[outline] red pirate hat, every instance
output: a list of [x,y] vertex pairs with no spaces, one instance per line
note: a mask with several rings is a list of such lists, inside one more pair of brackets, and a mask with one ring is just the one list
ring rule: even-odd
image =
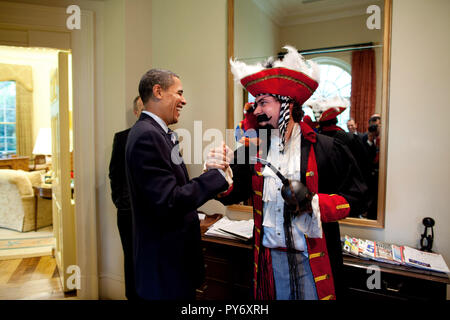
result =
[[249,65],[239,61],[230,61],[231,66],[231,70],[234,75],[236,80],[240,81],[244,88],[250,92],[253,96],[266,93],[290,97],[296,101],[301,105],[311,96],[318,87],[319,75],[319,70],[317,66],[314,62],[305,60],[294,47],[284,46],[289,51],[282,60],[273,61],[272,57],[265,63],[271,66],[267,68],[261,64]]
[[276,68],[266,69],[241,79],[242,85],[254,96],[265,93],[277,94],[282,96],[286,96],[290,97],[296,101],[301,105],[312,95],[318,86],[318,83],[310,77],[303,73],[285,68],[280,67]]
[[322,122],[334,119],[346,109],[346,107],[332,107],[330,108],[329,108],[322,113],[319,119],[319,122]]

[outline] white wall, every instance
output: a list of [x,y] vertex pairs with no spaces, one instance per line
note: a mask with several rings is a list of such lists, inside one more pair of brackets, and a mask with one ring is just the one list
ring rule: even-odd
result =
[[[302,50],[338,46],[372,42],[380,45],[383,41],[383,30],[369,30],[366,26],[366,20],[369,15],[362,11],[363,15],[349,17],[332,20],[294,25],[281,28],[280,35],[280,47],[286,44],[292,45],[298,49]],[[383,47],[374,48],[377,80],[376,83],[376,91],[375,112],[379,113],[381,110],[381,94],[382,72],[382,61]],[[348,51],[346,52],[330,53],[315,55],[305,55],[306,59],[325,56],[337,58],[343,60],[351,66],[352,62],[352,52]]]
[[387,165],[386,216],[385,229],[371,229],[343,226],[340,233],[417,247],[423,230],[422,219],[430,216],[437,222],[434,229],[435,239],[433,249],[443,255],[448,265],[450,265],[450,236],[448,232],[450,225],[450,199],[449,195],[450,187],[450,127],[447,122],[450,117],[449,103],[450,99],[450,67],[448,55],[450,48],[450,39],[447,34],[450,29],[450,21],[447,16],[450,11],[450,2],[446,0],[425,1],[421,0],[393,0],[393,8],[390,97],[389,130]]
[[[152,23],[152,67],[168,69],[178,74],[182,82],[187,105],[182,110],[178,124],[172,127],[173,129],[182,128],[189,130],[194,142],[194,121],[202,121],[202,132],[214,127],[224,133],[226,124],[226,69],[227,65],[226,46],[226,0],[188,0],[153,0],[152,15],[151,19]],[[218,201],[210,201],[200,209],[211,213],[218,212],[224,213],[224,207]],[[201,174],[202,164],[187,164],[188,169],[191,179]],[[206,147],[210,142],[204,141],[201,148]],[[192,160],[194,160],[194,145],[191,150]]]
[[99,106],[96,111],[97,136],[96,141],[99,152],[96,159],[97,167],[97,209],[99,221],[98,233],[100,257],[99,268],[100,286],[99,290],[100,298],[107,299],[124,299],[123,257],[123,253],[117,226],[117,219],[116,210],[111,199],[110,181],[108,177],[113,138],[115,132],[123,130],[132,125],[136,119],[132,115],[132,100],[138,94],[137,87],[141,76],[150,67],[151,55],[151,43],[150,39],[151,29],[150,21],[151,11],[151,1],[141,0],[110,0],[104,2],[104,21],[102,33],[103,41],[103,73],[101,77],[103,81],[103,91],[104,103]]
[[[268,57],[276,55],[281,49],[279,44],[280,40],[280,27],[263,12],[258,7],[252,0],[235,0],[234,7],[234,58],[242,61],[248,64],[254,64]],[[243,92],[242,87],[239,83],[235,83],[234,94],[234,128],[243,118]]]
[[277,54],[280,50],[279,41],[280,43],[280,27],[258,8],[252,0],[235,0],[234,10],[235,18],[234,34],[235,40],[235,58],[242,59],[247,63],[255,63],[261,61],[261,57],[268,57]]

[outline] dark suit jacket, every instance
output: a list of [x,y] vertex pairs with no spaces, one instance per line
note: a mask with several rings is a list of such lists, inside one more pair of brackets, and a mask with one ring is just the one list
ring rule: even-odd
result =
[[229,187],[226,180],[218,170],[211,170],[190,181],[184,163],[176,164],[171,160],[171,153],[174,146],[169,137],[154,119],[143,113],[130,131],[126,148],[126,163],[133,219],[134,257],[137,292],[142,299],[195,299],[195,288],[200,285],[204,274],[204,267],[200,244],[200,226],[196,209]]
[[125,169],[125,148],[128,135],[131,129],[127,129],[116,133],[114,137],[112,153],[109,168],[109,175],[111,186],[111,193],[112,199],[117,209],[120,211],[126,212],[131,210],[129,198],[128,186],[127,185]]

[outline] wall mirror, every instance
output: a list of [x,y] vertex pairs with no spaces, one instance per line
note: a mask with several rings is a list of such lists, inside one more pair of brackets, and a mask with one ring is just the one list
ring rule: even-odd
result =
[[[321,71],[321,81],[317,91],[326,96],[339,95],[348,99],[351,103],[350,107],[340,115],[338,125],[347,131],[347,121],[350,117],[355,119],[361,135],[369,131],[369,119],[372,114],[379,114],[381,123],[378,129],[376,164],[378,177],[373,180],[376,186],[372,186],[372,203],[370,211],[359,217],[349,217],[341,221],[342,224],[380,228],[384,228],[385,214],[386,165],[389,92],[390,48],[392,0],[228,0],[228,59],[233,58],[252,64],[278,54],[286,44],[294,46],[308,59],[312,59],[319,64]],[[234,129],[243,116],[242,109],[248,95],[234,80],[228,66],[228,74],[227,129]],[[251,212],[252,208],[243,204],[230,206],[229,210]],[[305,114],[312,114],[308,108],[304,106]]]

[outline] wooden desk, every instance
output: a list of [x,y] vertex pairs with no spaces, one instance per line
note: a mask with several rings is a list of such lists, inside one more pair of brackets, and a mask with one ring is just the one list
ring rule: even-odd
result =
[[16,157],[0,158],[0,169],[7,169],[18,170],[20,169],[25,171],[29,171],[29,157],[21,156],[20,157]]
[[[439,272],[432,272],[411,267],[387,264],[371,260],[364,260],[356,257],[344,255],[343,277],[344,293],[337,299],[346,301],[361,300],[399,300],[428,301],[445,300],[447,288],[450,281],[447,275]],[[207,227],[218,220],[219,216],[211,216],[201,222],[202,236],[202,242],[206,271],[205,281],[203,285],[197,292],[197,299],[202,300],[222,300],[226,299],[249,300],[253,299],[253,243],[248,243],[203,235]],[[367,272],[372,265],[380,269],[380,288],[368,289],[367,282],[374,272]]]
[[[347,290],[347,299],[354,299],[359,300],[363,299],[378,300],[398,300],[427,301],[446,300],[446,296],[447,286],[450,282],[447,274],[443,273],[429,271],[416,268],[398,265],[393,265],[370,260],[364,260],[356,257],[344,255],[344,279]],[[380,284],[379,288],[368,289],[367,280],[374,274],[372,270],[368,272],[369,266],[375,266],[379,268],[380,272]],[[371,284],[376,282],[371,280]]]
[[42,185],[40,186],[33,186],[34,193],[35,197],[35,230],[33,231],[37,231],[38,215],[38,199],[39,197],[45,199],[51,200],[52,198],[52,189],[51,185]]

